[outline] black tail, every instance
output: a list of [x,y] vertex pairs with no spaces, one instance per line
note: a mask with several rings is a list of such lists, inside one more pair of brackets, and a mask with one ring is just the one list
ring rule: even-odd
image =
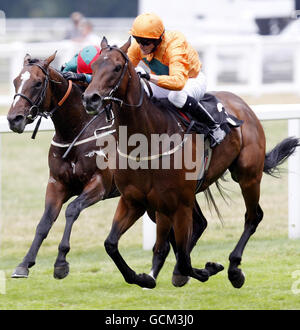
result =
[[265,159],[263,172],[267,174],[271,175],[278,178],[279,170],[278,166],[285,162],[289,156],[290,157],[293,154],[298,146],[300,146],[300,139],[292,137],[290,137],[285,139],[274,147],[273,149],[266,154]]

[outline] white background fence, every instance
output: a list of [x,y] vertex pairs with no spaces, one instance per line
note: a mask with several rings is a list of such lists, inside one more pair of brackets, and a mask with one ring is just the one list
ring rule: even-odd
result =
[[[293,239],[300,238],[300,156],[300,150],[297,150],[295,154],[290,157],[288,163],[288,232],[289,238]],[[268,104],[270,105],[260,105],[252,106],[252,108],[255,112],[260,120],[288,120],[288,136],[300,137],[300,104],[288,104],[274,105]],[[148,218],[146,214],[143,218],[143,248],[147,250],[152,249],[154,244],[156,235],[155,230],[155,225]],[[11,133],[5,116],[0,116],[0,142],[2,133]],[[48,120],[42,120],[40,128],[41,131],[49,131],[54,129],[52,121]],[[35,126],[34,123],[26,126],[26,132],[32,132]],[[0,154],[0,169],[1,167],[1,152]]]
[[[209,90],[229,90],[239,95],[252,95],[257,96],[267,93],[292,93],[300,95],[300,37],[268,36],[251,35],[246,37],[232,36],[217,37],[213,36],[199,38],[192,43],[199,53],[203,63],[203,70],[206,74]],[[57,49],[57,58],[53,64],[58,68],[72,57],[81,47],[76,43],[69,41],[57,41],[59,42],[35,43],[27,43],[17,42],[5,44],[1,44],[0,63],[6,74],[6,79],[1,75],[1,80],[6,82],[7,86],[1,88],[0,105],[5,106],[9,104],[14,91],[12,81],[19,73],[23,65],[23,60],[26,53],[38,58],[47,58]],[[111,43],[122,45],[124,41],[115,39]]]

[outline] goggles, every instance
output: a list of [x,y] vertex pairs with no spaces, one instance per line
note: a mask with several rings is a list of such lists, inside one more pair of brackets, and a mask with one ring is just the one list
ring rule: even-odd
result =
[[144,38],[140,37],[134,37],[138,44],[141,44],[143,46],[150,46],[148,45],[153,44],[155,45],[157,41],[157,39]]

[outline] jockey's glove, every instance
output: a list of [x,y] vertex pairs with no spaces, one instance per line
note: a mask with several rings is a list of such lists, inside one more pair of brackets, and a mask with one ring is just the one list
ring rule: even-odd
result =
[[138,74],[140,78],[145,78],[146,80],[150,80],[150,74],[141,67],[136,67],[135,69],[137,74]]
[[85,82],[86,81],[86,77],[85,74],[81,73],[77,73],[70,71],[66,72],[63,72],[62,74],[65,79],[75,81],[81,81]]

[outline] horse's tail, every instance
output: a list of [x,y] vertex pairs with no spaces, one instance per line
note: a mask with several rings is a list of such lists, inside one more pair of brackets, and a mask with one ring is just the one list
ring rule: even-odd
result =
[[281,142],[277,144],[274,148],[265,155],[265,159],[263,172],[272,176],[277,177],[278,177],[279,171],[280,173],[278,166],[285,162],[295,151],[298,146],[300,146],[300,139],[293,137],[288,137]]
[[[210,187],[209,187],[204,191],[205,199],[206,197],[207,204],[211,212],[212,207],[214,208],[216,212],[218,217],[222,224],[223,224],[223,218],[216,203],[211,190],[210,191]],[[216,187],[220,194],[223,200],[228,204],[226,198],[230,199],[230,197],[225,190],[225,189],[218,180],[215,183]],[[221,180],[223,181],[227,181],[225,178],[225,173],[221,176]]]

